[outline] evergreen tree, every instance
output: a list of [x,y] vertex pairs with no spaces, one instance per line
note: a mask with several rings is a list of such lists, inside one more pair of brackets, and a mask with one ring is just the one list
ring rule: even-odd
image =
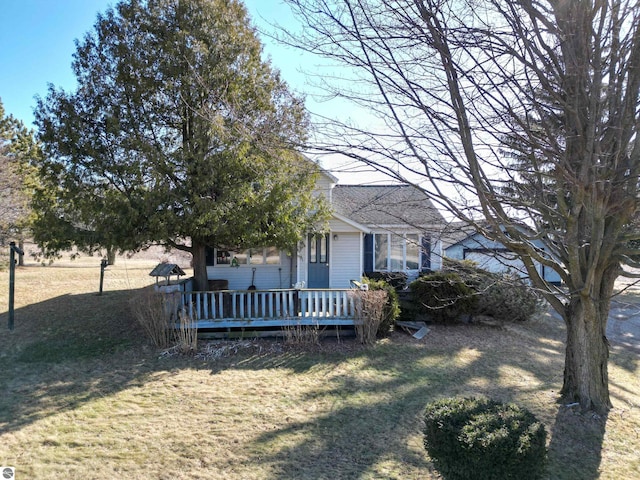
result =
[[270,64],[261,58],[261,44],[239,0],[124,0],[98,18],[93,31],[78,42],[73,65],[79,87],[71,93],[51,87],[47,97],[38,101],[36,120],[47,159],[41,164],[42,177],[49,187],[36,200],[35,239],[50,252],[73,244],[88,251],[100,247],[133,251],[154,242],[191,252],[197,288],[207,289],[205,247],[236,248],[266,246],[291,247],[323,217],[326,210],[311,197],[317,168],[294,151],[306,138],[307,120],[302,100],[294,95]]

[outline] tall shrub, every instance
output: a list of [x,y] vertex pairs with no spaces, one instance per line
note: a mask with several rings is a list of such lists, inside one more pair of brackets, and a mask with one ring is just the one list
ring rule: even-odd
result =
[[169,294],[157,292],[151,288],[148,288],[130,300],[130,307],[135,318],[143,328],[153,345],[159,348],[167,348],[175,341],[175,327],[176,315],[178,308],[179,294]]
[[373,271],[364,273],[365,281],[383,281],[392,287],[397,290],[402,290],[407,287],[408,275],[404,272],[387,272]]
[[375,343],[380,326],[385,319],[385,312],[387,303],[388,293],[384,290],[370,290],[366,291],[356,290],[350,293],[354,300],[356,323],[356,335],[359,341],[367,345]]
[[198,329],[197,328],[197,322],[191,314],[186,309],[182,309],[178,314],[178,321],[174,332],[175,344],[179,352],[183,354],[192,354],[197,352]]
[[393,285],[383,280],[375,280],[364,276],[363,281],[368,287],[370,291],[377,291],[381,290],[387,292],[386,300],[383,311],[383,316],[377,329],[376,336],[379,337],[383,337],[389,334],[395,322],[400,315],[400,303],[397,291],[396,290]]

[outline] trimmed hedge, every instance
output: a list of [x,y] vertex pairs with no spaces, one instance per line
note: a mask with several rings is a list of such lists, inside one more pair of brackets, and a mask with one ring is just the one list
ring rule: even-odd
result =
[[546,429],[531,412],[514,404],[505,404],[486,399],[466,398],[451,398],[431,402],[425,410],[424,445],[435,466],[446,480],[506,480],[510,479],[531,480],[540,478],[544,471],[546,456]]

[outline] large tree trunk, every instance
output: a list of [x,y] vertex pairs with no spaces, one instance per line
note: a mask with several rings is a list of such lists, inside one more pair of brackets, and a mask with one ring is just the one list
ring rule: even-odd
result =
[[108,265],[115,265],[116,259],[116,255],[117,251],[116,248],[106,248],[106,253]]
[[595,286],[592,290],[593,294],[589,295],[582,292],[576,292],[571,298],[564,315],[567,328],[567,338],[563,387],[561,393],[563,400],[567,402],[578,402],[583,410],[591,410],[604,415],[611,406],[608,385],[608,369],[609,345],[606,335],[606,329],[610,306],[610,301],[618,269],[611,269],[601,277],[599,288]]
[[24,239],[20,238],[18,242],[18,245],[21,252],[23,252],[18,255],[18,266],[24,266]]
[[571,300],[572,305],[568,307],[567,318],[567,338],[563,387],[561,393],[564,401],[571,402],[579,402],[583,410],[593,410],[600,413],[606,412],[611,407],[608,389],[608,369],[607,365],[609,354],[608,343],[605,335],[606,323],[606,313],[600,312],[593,301],[588,299]]
[[197,291],[208,291],[208,279],[206,263],[206,244],[195,239],[192,239],[192,245],[191,249],[194,274],[194,289]]

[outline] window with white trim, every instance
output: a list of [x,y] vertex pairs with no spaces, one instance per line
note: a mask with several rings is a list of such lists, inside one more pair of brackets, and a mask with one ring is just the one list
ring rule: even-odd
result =
[[388,233],[378,234],[377,232],[374,236],[374,269],[377,271],[394,271],[415,270],[419,270],[420,246],[419,234],[409,234],[399,235]]
[[231,266],[250,265],[256,266],[263,265],[280,265],[280,252],[278,248],[274,247],[267,247],[265,248],[254,248],[236,252],[236,251],[216,249],[215,264],[218,265],[233,265]]

